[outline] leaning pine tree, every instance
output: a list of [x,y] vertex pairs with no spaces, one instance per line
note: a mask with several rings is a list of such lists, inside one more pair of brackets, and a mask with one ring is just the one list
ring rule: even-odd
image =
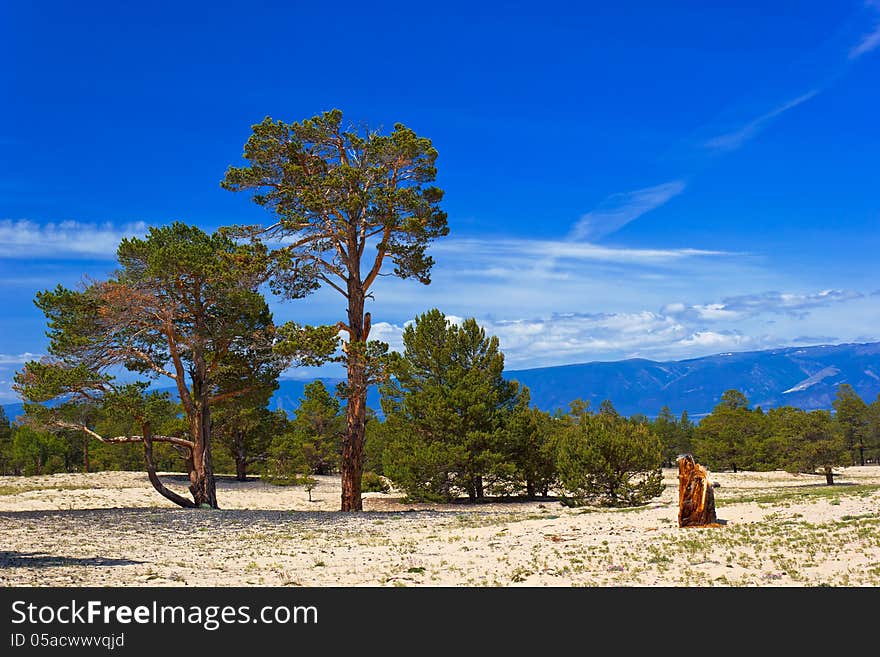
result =
[[[109,280],[91,283],[80,291],[60,287],[37,294],[36,304],[48,318],[49,358],[30,362],[16,376],[16,389],[30,405],[29,414],[35,423],[59,430],[78,429],[106,442],[143,442],[150,479],[161,493],[181,506],[217,508],[211,437],[211,409],[220,402],[249,394],[263,369],[278,372],[278,357],[292,359],[294,343],[335,343],[335,335],[319,331],[307,333],[294,325],[276,328],[267,305],[258,288],[265,276],[265,249],[260,245],[241,245],[220,234],[207,234],[195,227],[178,223],[150,230],[145,239],[124,239],[117,250],[119,268]],[[153,475],[151,458],[153,442],[167,442],[185,451],[192,501],[163,489]],[[185,435],[154,435],[152,423],[156,406],[165,403],[146,393],[148,379],[171,380],[178,395],[186,425]],[[89,406],[117,418],[125,414],[140,433],[113,437],[101,436],[80,411]],[[228,365],[246,357],[252,361],[247,369],[255,378],[230,381]],[[120,386],[111,374],[121,368],[144,378],[139,386]],[[279,354],[279,332],[283,334],[287,354]]]
[[362,511],[361,487],[364,453],[367,387],[382,376],[382,363],[388,345],[369,341],[371,319],[365,305],[379,276],[391,274],[429,284],[433,260],[425,252],[432,239],[448,234],[446,214],[438,207],[444,192],[429,184],[435,180],[437,152],[429,140],[398,123],[388,136],[373,130],[343,128],[341,111],[333,110],[292,125],[268,118],[255,125],[242,154],[249,166],[229,168],[220,186],[230,191],[254,191],[253,201],[275,213],[276,221],[268,226],[235,227],[230,232],[240,237],[268,238],[280,245],[271,252],[272,291],[291,299],[301,298],[326,285],[345,298],[346,319],[337,326],[347,337],[341,346],[348,376],[343,391],[346,399],[346,429],[343,440],[341,464],[342,485],[341,510]]

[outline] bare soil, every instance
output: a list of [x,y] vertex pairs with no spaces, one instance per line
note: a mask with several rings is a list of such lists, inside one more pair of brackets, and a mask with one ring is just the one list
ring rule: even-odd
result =
[[[341,514],[339,477],[319,477],[310,502],[303,487],[278,487],[256,479],[241,483],[225,477],[217,483],[221,510],[186,510],[177,508],[153,491],[144,473],[119,472],[0,478],[0,585],[9,586],[596,586],[877,586],[880,578],[880,466],[841,469],[834,487],[825,486],[823,477],[771,472],[712,473],[720,528],[678,528],[677,523],[677,470],[664,470],[665,492],[646,506],[627,509],[589,507],[569,508],[552,498],[538,501],[494,501],[482,504],[408,504],[400,493],[366,493],[363,514]],[[165,474],[166,484],[184,494],[187,484],[180,475]]]

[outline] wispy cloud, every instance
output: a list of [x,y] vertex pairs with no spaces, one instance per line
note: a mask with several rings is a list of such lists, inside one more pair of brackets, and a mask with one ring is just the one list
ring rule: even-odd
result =
[[855,59],[877,48],[880,44],[880,24],[878,24],[873,31],[864,36],[860,43],[853,47],[849,54],[849,59]]
[[[806,102],[827,89],[832,80],[845,72],[845,67],[840,67],[836,75],[822,82],[814,83],[814,88],[807,92],[775,107],[753,119],[744,121],[738,126],[708,139],[703,142],[703,146],[711,150],[724,152],[738,149],[754,137],[772,120]],[[873,26],[859,38],[858,42],[850,48],[848,55],[849,60],[854,60],[880,47],[880,14],[880,0],[865,0],[865,6],[873,16]]]
[[644,263],[649,264],[695,257],[732,255],[728,252],[687,248],[671,249],[650,249],[606,247],[586,242],[576,242],[557,240],[498,238],[463,238],[446,240],[432,247],[435,252],[445,254],[449,253],[466,254],[469,260],[494,265],[540,261],[547,258],[564,260],[630,264]]
[[839,342],[839,339],[833,336],[823,335],[817,335],[815,336],[797,336],[791,339],[792,343],[809,345],[828,344],[834,344]]
[[730,131],[711,138],[705,141],[703,145],[709,149],[723,152],[737,150],[757,135],[764,126],[773,119],[811,99],[819,93],[821,89],[814,89],[806,93],[782,104]]
[[[481,236],[470,238],[448,238],[431,245],[436,262],[430,287],[392,277],[382,277],[375,286],[375,305],[370,301],[375,335],[377,322],[386,321],[399,325],[431,307],[459,316],[507,318],[551,316],[555,313],[582,312],[637,312],[646,308],[645,299],[667,299],[683,288],[680,281],[694,283],[702,293],[711,295],[732,280],[743,282],[765,276],[761,259],[748,254],[690,248],[650,249],[611,248],[583,242]],[[337,295],[323,288],[303,302],[272,303],[276,321],[321,322],[345,309]]]
[[28,361],[41,359],[42,355],[28,352],[26,352],[19,354],[0,354],[0,365],[21,365]]
[[[20,403],[20,398],[11,388],[11,381],[0,380],[0,403],[6,404],[11,403]],[[7,418],[11,420],[15,418]]]
[[[850,60],[856,59],[880,47],[880,17],[875,17],[875,24],[872,30],[863,35],[858,43],[850,49],[849,56]],[[865,5],[875,11],[880,12],[880,1],[876,0],[866,0]]]
[[120,226],[109,223],[87,223],[74,221],[40,224],[27,220],[7,220],[0,220],[0,258],[9,259],[41,258],[50,259],[96,259],[113,260],[121,238],[142,235],[147,232],[147,225],[143,222],[130,223]]
[[809,294],[782,293],[775,291],[729,297],[717,303],[690,305],[679,303],[668,304],[662,309],[663,313],[679,318],[712,322],[737,320],[762,314],[784,314],[792,317],[803,318],[813,309],[862,298],[863,294],[853,290],[840,290],[831,289]]
[[607,198],[595,209],[582,216],[571,230],[568,238],[578,240],[596,240],[618,230],[639,217],[663,205],[684,191],[686,184],[683,180],[674,180],[663,184],[624,193],[616,193]]
[[753,295],[745,295],[728,298],[724,302],[726,307],[733,310],[751,313],[771,312],[798,315],[807,310],[862,298],[863,294],[857,291],[849,290],[828,289],[815,293],[805,294],[770,292]]

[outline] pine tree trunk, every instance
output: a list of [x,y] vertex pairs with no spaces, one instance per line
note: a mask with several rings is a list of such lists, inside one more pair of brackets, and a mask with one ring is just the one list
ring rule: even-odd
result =
[[242,482],[246,481],[247,477],[247,462],[245,450],[243,433],[240,431],[236,431],[233,446],[236,471],[236,480]]
[[197,505],[193,502],[175,493],[164,486],[158,476],[153,457],[153,447],[151,429],[148,424],[143,427],[143,439],[145,463],[149,479],[154,488],[163,496],[179,506],[186,508],[195,508]]
[[533,500],[536,496],[536,487],[532,481],[527,481],[526,483],[527,495],[528,499]]
[[863,466],[865,465],[864,449],[864,445],[859,445],[859,451],[860,465]]
[[832,469],[829,467],[825,467],[824,472],[826,480],[826,484],[830,486],[834,484],[833,476],[834,477]]
[[236,480],[240,482],[245,482],[247,479],[247,463],[245,457],[242,455],[236,455],[235,463],[236,469]]
[[219,508],[216,496],[216,488],[210,442],[210,414],[204,399],[199,399],[196,403],[195,413],[191,421],[191,432],[194,445],[190,475],[190,489],[196,506],[200,507],[205,505],[215,509]]
[[346,412],[346,430],[343,440],[341,460],[341,511],[362,511],[361,481],[363,469],[366,415],[366,367],[364,349],[364,299],[352,285],[349,289],[349,345],[347,357],[347,376],[348,396]]
[[86,434],[83,439],[83,466],[85,474],[90,472],[90,466],[89,451],[88,446],[89,438]]
[[347,412],[347,427],[343,442],[341,469],[342,488],[341,503],[341,511],[362,511],[361,482],[363,467],[363,450],[365,434],[365,420],[366,414],[365,393],[354,392],[348,397]]

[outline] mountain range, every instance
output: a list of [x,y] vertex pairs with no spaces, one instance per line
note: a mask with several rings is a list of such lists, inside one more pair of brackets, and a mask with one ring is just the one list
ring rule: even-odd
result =
[[870,343],[781,348],[761,351],[726,353],[686,360],[660,362],[642,359],[634,359],[612,362],[598,362],[506,372],[507,376],[529,387],[533,404],[545,410],[565,409],[572,399],[579,398],[590,401],[594,410],[605,399],[610,399],[619,413],[626,415],[641,413],[654,417],[664,405],[677,415],[686,410],[691,418],[697,418],[710,412],[726,389],[736,389],[744,393],[753,405],[766,409],[786,405],[810,410],[831,409],[839,384],[848,383],[867,402],[873,402],[880,393],[880,343]]
[[[758,351],[725,353],[679,361],[656,361],[641,359],[575,364],[532,369],[506,371],[505,376],[530,388],[532,404],[544,410],[566,409],[571,401],[578,398],[589,401],[594,410],[607,398],[623,416],[642,413],[653,418],[665,404],[676,416],[686,410],[693,420],[705,415],[718,403],[723,392],[732,388],[742,391],[753,405],[767,408],[789,405],[809,410],[830,409],[839,385],[847,382],[868,403],[880,396],[880,342],[781,348]],[[271,403],[272,408],[281,408],[292,414],[310,380],[282,379]],[[379,411],[379,395],[374,387],[368,393],[368,406]],[[13,418],[22,412],[21,404],[4,405],[8,417]],[[331,391],[340,379],[323,378],[325,384]]]

